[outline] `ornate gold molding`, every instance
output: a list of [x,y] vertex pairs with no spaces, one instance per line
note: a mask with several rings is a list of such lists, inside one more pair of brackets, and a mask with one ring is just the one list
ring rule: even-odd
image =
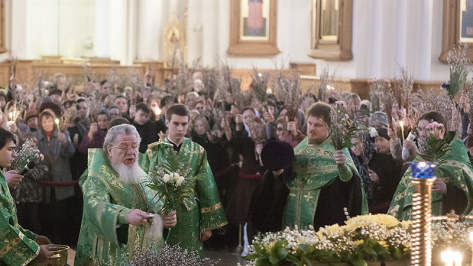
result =
[[230,44],[227,53],[233,56],[248,56],[253,57],[272,56],[281,53],[277,47],[277,0],[270,0],[269,15],[268,36],[267,40],[242,40],[240,29],[242,28],[241,21],[241,6],[242,0],[231,0],[230,35]]
[[5,23],[6,25],[5,19],[6,21],[5,12],[5,0],[0,0],[0,53],[4,53],[7,52],[6,44],[5,31]]
[[318,12],[321,8],[321,0],[313,0],[312,9],[312,39],[311,50],[308,55],[309,56],[316,59],[323,59],[329,61],[348,61],[353,59],[352,46],[353,0],[339,0],[338,25],[338,34],[336,40],[323,40],[320,36],[320,30],[321,26]]
[[[461,25],[460,18],[460,0],[443,0],[443,23],[442,44],[442,48],[441,53],[438,60],[444,63],[447,63],[448,52],[453,49],[454,46],[460,44],[460,29]],[[473,46],[470,42],[467,51],[467,57],[471,60],[473,60]]]

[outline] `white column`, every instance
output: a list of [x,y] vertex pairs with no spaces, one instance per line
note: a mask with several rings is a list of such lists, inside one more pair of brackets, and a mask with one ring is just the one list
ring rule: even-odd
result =
[[[438,58],[441,52],[442,44],[442,40],[443,36],[442,27],[443,19],[432,19],[432,23],[431,26],[432,30],[431,57],[431,80],[438,81],[446,82],[449,78],[449,66],[439,61]],[[433,1],[433,9],[432,18],[443,18],[443,1]]]
[[[187,31],[188,53],[188,61],[192,62],[197,59],[202,57],[203,53],[203,27],[201,19],[202,17],[202,5],[200,0],[192,0],[188,2],[188,18]],[[216,41],[220,41],[222,37],[218,34],[213,37]]]
[[202,54],[202,64],[205,66],[214,66],[216,61],[216,53],[218,46],[218,38],[216,37],[218,34],[216,25],[218,24],[216,13],[217,13],[218,9],[217,7],[219,0],[205,0],[202,4],[202,8],[206,15],[202,16],[202,47],[203,45]]
[[161,1],[145,0],[138,0],[138,6],[139,10],[137,32],[138,30],[137,45],[137,59],[142,60],[160,60],[162,45],[162,32],[164,24],[162,17],[163,11],[162,7],[163,3]]
[[421,25],[421,29],[419,33],[420,39],[419,46],[419,55],[417,67],[418,67],[419,71],[418,79],[423,80],[430,80],[431,64],[432,60],[431,56],[432,44],[432,10],[433,4],[431,0],[421,0],[421,12],[419,17]]
[[94,48],[94,52],[97,57],[110,57],[109,45],[111,36],[110,25],[110,15],[109,17],[110,11],[109,12],[110,0],[95,0],[95,25]]
[[137,2],[130,0],[126,0],[125,3],[127,7],[125,11],[127,15],[126,20],[127,22],[125,36],[124,35],[125,41],[125,57],[123,62],[120,63],[123,65],[132,65],[134,60],[137,55],[136,55],[138,32],[138,13],[137,15],[138,9]]
[[371,59],[370,72],[370,76],[379,78],[381,75],[382,61],[381,63],[382,53],[382,36],[383,38],[382,32],[383,18],[382,9],[383,5],[382,1],[376,0],[372,1],[372,7],[371,14],[372,18],[371,39],[372,44],[371,51]]
[[20,59],[24,59],[28,58],[27,53],[28,36],[27,31],[27,0],[12,0],[6,1],[5,12],[5,46],[9,52],[2,57],[9,56],[6,59],[11,55]]
[[395,11],[397,23],[396,21],[395,39],[394,44],[395,42],[395,58],[399,65],[405,67],[407,62],[406,61],[406,55],[407,33],[407,16],[408,12],[407,11],[408,7],[407,0],[397,0],[396,13]]

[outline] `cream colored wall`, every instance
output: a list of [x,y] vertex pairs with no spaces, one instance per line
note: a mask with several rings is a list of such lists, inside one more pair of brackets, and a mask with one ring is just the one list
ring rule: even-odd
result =
[[[69,55],[71,46],[73,56],[94,55],[119,60],[125,65],[131,64],[134,60],[162,60],[162,28],[174,11],[180,19],[184,22],[184,10],[188,4],[188,21],[187,28],[189,61],[199,58],[205,66],[216,66],[224,62],[235,68],[241,69],[257,67],[263,69],[275,68],[275,63],[279,65],[284,61],[287,68],[289,62],[317,64],[318,75],[325,66],[336,72],[336,77],[353,79],[380,78],[392,78],[397,69],[397,64],[405,66],[413,73],[416,80],[439,81],[448,79],[448,67],[437,60],[441,47],[443,1],[437,0],[354,0],[353,29],[353,60],[348,62],[328,62],[307,57],[310,47],[311,0],[278,0],[278,31],[277,44],[282,53],[272,57],[229,57],[226,52],[229,42],[230,0],[6,0],[6,33],[8,53],[0,55],[0,61],[8,59],[11,53],[22,59],[35,59],[43,55]],[[93,44],[93,50],[84,49],[84,43],[89,38]],[[61,11],[58,18],[58,4]]]

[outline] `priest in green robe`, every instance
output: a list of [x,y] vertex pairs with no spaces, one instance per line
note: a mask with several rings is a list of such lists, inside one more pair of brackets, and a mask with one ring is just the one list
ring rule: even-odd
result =
[[[14,200],[11,195],[5,178],[2,171],[0,173],[0,265],[26,265],[35,259],[40,260],[52,255],[47,245],[51,243],[47,237],[38,235],[21,227],[18,223],[16,211],[16,206]],[[15,147],[15,138],[13,134],[0,127],[0,167],[4,169],[10,166],[13,160],[16,156]]]
[[158,169],[167,168],[172,172],[180,172],[186,181],[195,182],[195,191],[197,196],[197,200],[191,200],[179,203],[176,211],[179,218],[176,227],[171,229],[167,242],[168,244],[173,245],[179,244],[180,248],[196,251],[203,258],[203,243],[201,242],[210,238],[212,234],[211,230],[219,228],[227,224],[226,219],[212,172],[208,162],[206,152],[202,146],[184,137],[188,127],[190,110],[185,106],[180,104],[175,104],[167,109],[166,114],[166,124],[169,130],[166,138],[154,143],[148,145],[147,155],[142,164],[142,168],[152,176],[159,176]]
[[329,133],[329,129],[331,125],[330,114],[332,107],[319,101],[307,110],[307,136],[295,149],[295,156],[293,168],[293,173],[283,173],[293,175],[287,184],[289,192],[284,218],[284,225],[293,228],[305,229],[312,225],[315,229],[336,223],[343,224],[348,215],[352,217],[362,214],[368,214],[368,205],[363,189],[362,180],[358,173],[347,149],[335,150]]
[[[438,164],[434,172],[435,180],[432,187],[432,216],[443,215],[448,213],[453,209],[457,214],[468,215],[473,215],[473,169],[466,150],[462,141],[454,132],[446,132],[444,127],[438,131],[438,137],[448,142],[448,148],[446,153],[440,156]],[[402,178],[393,197],[388,213],[394,216],[400,220],[412,220],[413,188],[411,179],[412,175],[412,170],[410,166]],[[434,121],[443,125],[447,122],[439,112],[428,112],[420,116],[417,126],[419,133],[419,138],[426,138],[425,127]],[[419,162],[428,160],[417,154],[413,162]]]
[[175,213],[161,216],[155,213],[161,208],[153,193],[146,185],[150,178],[138,165],[138,149],[140,141],[140,136],[134,127],[130,125],[119,125],[110,129],[105,138],[103,149],[89,149],[88,167],[87,174],[82,176],[80,182],[84,197],[84,212],[74,265],[96,265],[100,264],[115,265],[125,264],[134,255],[137,248],[144,249],[150,248],[159,250],[162,245],[162,233],[163,227],[173,227],[177,222]]

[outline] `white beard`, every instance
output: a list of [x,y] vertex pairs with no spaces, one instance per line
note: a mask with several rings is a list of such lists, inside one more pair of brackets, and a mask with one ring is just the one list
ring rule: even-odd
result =
[[112,165],[118,174],[121,181],[128,184],[139,184],[143,178],[147,175],[146,174],[140,167],[137,161],[135,161],[135,163],[130,167],[126,166],[125,164],[121,163],[117,166]]

